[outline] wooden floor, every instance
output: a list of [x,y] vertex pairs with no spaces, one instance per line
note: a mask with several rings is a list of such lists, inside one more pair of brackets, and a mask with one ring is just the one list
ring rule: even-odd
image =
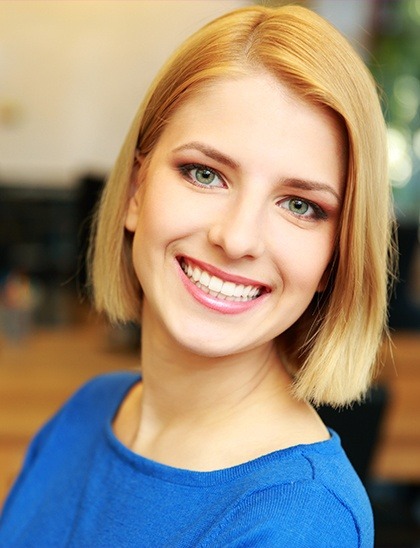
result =
[[[18,344],[12,344],[4,338],[0,338],[0,505],[20,467],[28,442],[36,431],[80,385],[93,376],[103,372],[126,369],[135,369],[139,366],[136,353],[111,351],[109,345],[109,331],[95,316],[87,315],[83,320],[65,327],[36,329],[23,341]],[[394,335],[394,365],[388,354],[387,363],[382,376],[390,390],[391,400],[383,426],[382,433],[373,468],[373,476],[388,480],[420,483],[420,339],[418,333]]]

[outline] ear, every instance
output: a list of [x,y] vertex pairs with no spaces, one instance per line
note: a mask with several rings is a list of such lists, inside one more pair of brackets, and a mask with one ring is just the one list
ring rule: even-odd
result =
[[125,223],[125,228],[129,231],[134,233],[136,229],[140,207],[140,186],[141,166],[143,159],[141,155],[136,155],[130,179],[129,198],[126,214]]

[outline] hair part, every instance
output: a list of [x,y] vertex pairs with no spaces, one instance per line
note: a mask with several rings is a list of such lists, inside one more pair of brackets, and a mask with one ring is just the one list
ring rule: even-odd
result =
[[347,168],[346,187],[336,248],[325,292],[315,295],[309,308],[297,322],[279,338],[282,358],[295,375],[294,396],[320,404],[342,405],[361,398],[369,386],[386,326],[388,272],[392,267],[391,234],[393,217],[387,171],[387,151],[385,126],[374,81],[364,64],[341,34],[319,16],[303,7],[287,6],[276,8],[253,6],[231,12],[210,23],[187,40],[174,54],[160,71],[135,117],[104,191],[99,207],[90,251],[91,273],[94,301],[98,310],[106,313],[113,322],[140,321],[142,290],[134,272],[131,254],[132,235],[123,228],[130,195],[136,154],[141,154],[146,162],[175,111],[195,94],[200,92],[217,79],[244,75],[256,70],[268,71],[305,101],[331,111],[343,127]]

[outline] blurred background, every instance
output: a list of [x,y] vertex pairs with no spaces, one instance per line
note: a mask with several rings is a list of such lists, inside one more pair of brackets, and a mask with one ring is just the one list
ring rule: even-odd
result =
[[[157,70],[177,45],[188,35],[219,14],[252,3],[279,5],[286,2],[223,0],[114,0],[76,1],[2,0],[0,4],[0,504],[19,469],[27,443],[37,429],[79,385],[97,373],[137,366],[138,331],[132,325],[122,329],[111,328],[91,311],[84,287],[86,279],[84,260],[92,210],[138,105]],[[420,546],[420,263],[419,240],[420,200],[420,0],[309,0],[300,2],[325,16],[347,36],[368,64],[382,90],[383,107],[388,126],[391,178],[394,192],[400,250],[400,277],[390,307],[393,348],[384,348],[383,367],[365,404],[338,413],[326,408],[320,410],[327,422],[336,428],[373,501],[377,529],[376,546]]]

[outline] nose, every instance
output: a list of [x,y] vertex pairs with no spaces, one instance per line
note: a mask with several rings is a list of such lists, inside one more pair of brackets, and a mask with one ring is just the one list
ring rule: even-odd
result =
[[211,225],[208,232],[208,238],[211,244],[223,249],[224,253],[231,259],[250,258],[255,258],[259,257],[264,253],[265,245],[263,236],[264,218],[263,213],[256,203],[254,199],[237,200],[221,210],[217,218]]

